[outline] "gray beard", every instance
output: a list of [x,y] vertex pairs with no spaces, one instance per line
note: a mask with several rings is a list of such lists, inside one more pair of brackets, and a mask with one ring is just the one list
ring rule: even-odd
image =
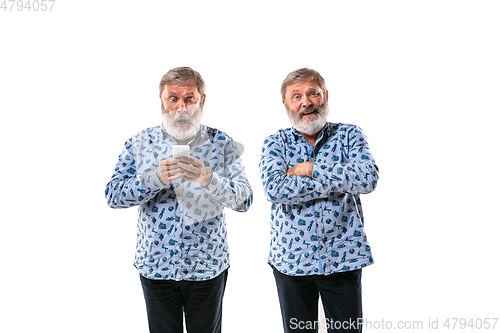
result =
[[[187,113],[180,113],[180,115],[177,111],[169,112],[165,112],[162,105],[162,112],[163,124],[166,131],[177,140],[183,141],[193,137],[197,132],[201,126],[202,112],[202,107],[198,106],[198,108],[191,118]],[[187,126],[183,127],[176,126],[178,119],[186,119],[188,122]]]
[[[287,104],[287,113],[290,120],[291,124],[298,132],[303,133],[307,135],[313,135],[319,132],[326,124],[329,113],[329,107],[327,102],[325,102],[318,107],[313,105],[306,107],[301,108],[297,114],[293,114]],[[317,113],[304,120],[302,119],[302,115],[311,110],[316,110]]]

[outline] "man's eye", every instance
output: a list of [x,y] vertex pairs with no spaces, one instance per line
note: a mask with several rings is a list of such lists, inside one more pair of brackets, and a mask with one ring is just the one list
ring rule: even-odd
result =
[[292,98],[297,100],[298,99],[301,97],[298,95],[293,96]]
[[174,97],[172,97],[168,100],[171,102],[175,102],[178,100]]

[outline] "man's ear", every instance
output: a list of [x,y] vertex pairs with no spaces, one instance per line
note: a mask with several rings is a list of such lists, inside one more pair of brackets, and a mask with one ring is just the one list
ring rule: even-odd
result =
[[326,95],[325,93],[326,97],[326,101],[328,102],[329,94],[328,95],[328,90],[326,90]]
[[286,100],[282,100],[282,102],[286,109],[288,109],[288,107],[285,101]]
[[203,107],[205,103],[206,98],[206,94],[204,94],[201,101],[201,107]]

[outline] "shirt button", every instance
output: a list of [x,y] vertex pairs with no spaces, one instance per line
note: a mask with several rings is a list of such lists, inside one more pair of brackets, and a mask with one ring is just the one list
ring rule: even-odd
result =
[[180,249],[180,247],[178,246],[176,246],[176,249]]
[[320,197],[323,197],[323,194],[320,194]]
[[320,222],[320,219],[315,220],[318,222]]
[[180,227],[180,226],[179,222],[176,226],[179,227]]

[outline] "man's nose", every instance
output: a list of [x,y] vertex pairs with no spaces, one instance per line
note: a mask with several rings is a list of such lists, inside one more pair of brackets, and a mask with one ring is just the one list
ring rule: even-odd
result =
[[302,98],[301,105],[302,103],[302,107],[307,107],[312,104],[308,97],[309,96],[305,96]]
[[182,101],[180,101],[178,105],[178,107],[177,112],[180,113],[184,113],[188,110],[186,110],[186,106],[184,102]]

